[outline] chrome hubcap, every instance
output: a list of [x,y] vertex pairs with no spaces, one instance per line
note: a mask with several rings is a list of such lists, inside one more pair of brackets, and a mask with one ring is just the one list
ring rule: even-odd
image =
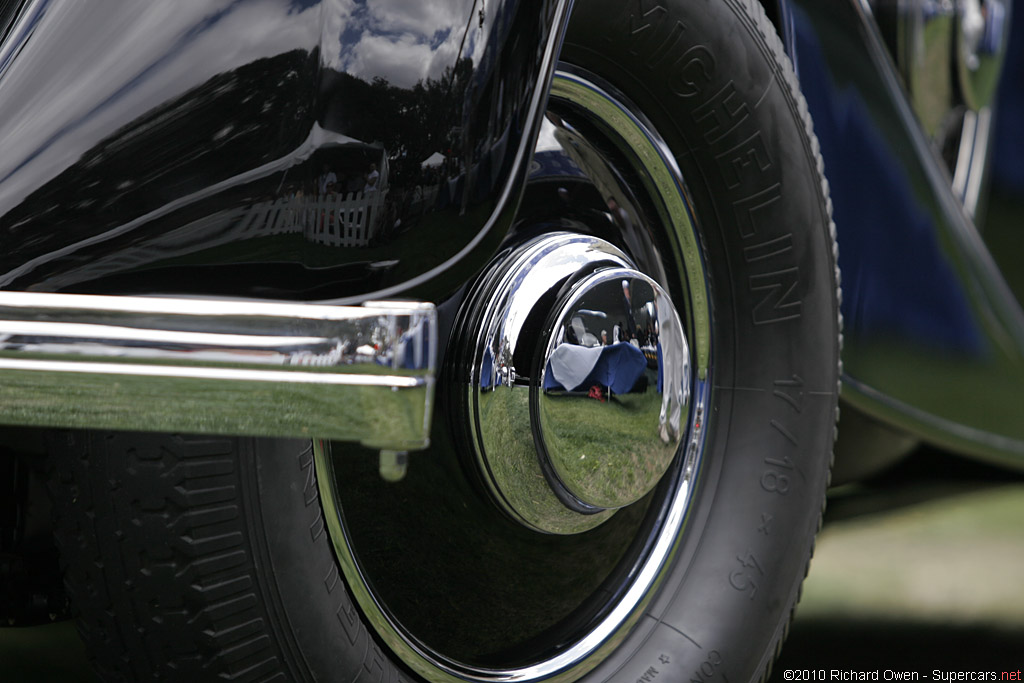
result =
[[603,239],[557,232],[532,241],[495,266],[488,281],[496,284],[484,295],[482,332],[475,341],[470,423],[477,425],[476,458],[493,496],[510,516],[532,529],[555,534],[580,533],[603,523],[618,509],[638,501],[653,490],[669,467],[681,442],[690,386],[690,354],[680,318],[667,293],[656,281],[639,271],[625,254]]
[[[540,422],[540,458],[554,473],[552,488],[561,489],[585,509],[616,509],[637,502],[654,488],[671,463],[680,442],[680,420],[687,403],[689,388],[689,352],[679,317],[666,292],[655,281],[632,269],[613,268],[593,273],[575,285],[556,315],[557,322],[548,339],[538,395]],[[579,329],[587,336],[587,322],[597,323],[616,321],[610,337],[602,326],[600,346],[586,346],[579,338]]]
[[549,107],[509,246],[486,270],[465,299],[448,349],[438,410],[452,430],[437,432],[431,450],[413,457],[407,476],[395,484],[382,481],[375,461],[330,451],[329,444],[318,444],[314,454],[321,499],[342,572],[357,603],[374,630],[409,668],[428,680],[481,682],[576,680],[604,660],[641,616],[672,557],[688,517],[693,485],[700,474],[711,385],[710,314],[702,254],[681,178],[664,142],[622,97],[581,73],[561,72],[554,79]]

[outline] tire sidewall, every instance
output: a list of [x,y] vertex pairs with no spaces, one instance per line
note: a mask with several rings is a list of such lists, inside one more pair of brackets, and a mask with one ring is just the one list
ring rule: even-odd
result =
[[369,629],[347,585],[333,549],[317,482],[312,442],[259,440],[254,443],[256,480],[253,500],[258,508],[250,516],[264,552],[256,558],[264,563],[266,599],[278,612],[276,623],[278,641],[285,643],[305,681],[330,681],[360,676],[387,683],[406,683],[413,678],[391,661],[386,648]]
[[650,120],[678,160],[705,251],[708,284],[713,305],[712,392],[708,438],[687,526],[661,588],[635,632],[586,680],[751,680],[765,672],[790,616],[820,519],[834,433],[838,340],[835,263],[827,202],[819,168],[820,161],[791,71],[772,28],[756,3],[696,1],[626,3],[580,0],[567,37],[562,59],[606,79]]

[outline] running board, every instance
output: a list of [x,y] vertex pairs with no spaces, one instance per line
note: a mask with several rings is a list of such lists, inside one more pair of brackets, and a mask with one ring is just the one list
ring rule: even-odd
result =
[[353,307],[250,301],[0,292],[0,424],[333,439],[359,442],[380,450],[414,450],[428,446],[437,346],[436,311],[432,303],[372,302]]

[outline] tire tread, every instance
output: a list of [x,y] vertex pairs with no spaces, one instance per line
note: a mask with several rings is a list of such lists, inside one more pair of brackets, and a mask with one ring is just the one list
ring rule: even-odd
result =
[[242,509],[243,478],[238,470],[237,441],[223,438],[113,434],[63,433],[51,447],[57,476],[52,480],[58,541],[64,565],[66,589],[78,613],[77,626],[98,671],[106,680],[221,680],[251,683],[297,679],[287,669],[271,632]]

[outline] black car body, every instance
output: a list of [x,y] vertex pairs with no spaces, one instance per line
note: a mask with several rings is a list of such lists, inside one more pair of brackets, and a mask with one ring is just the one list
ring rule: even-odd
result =
[[[270,0],[128,3],[24,0],[0,10],[0,416],[11,449],[3,543],[8,619],[25,624],[69,611],[61,572],[109,679],[240,676],[311,680],[362,672],[374,680],[653,680],[661,675],[754,680],[768,672],[796,598],[831,470],[840,482],[864,478],[898,459],[919,441],[1016,469],[1024,463],[1024,313],[974,224],[984,204],[999,109],[996,89],[1015,17],[1009,0],[793,0],[670,2]],[[250,572],[173,587],[200,562],[180,548],[236,537]],[[290,477],[317,549],[294,554],[272,488]],[[212,499],[228,488],[240,527],[198,532],[187,521],[219,515]],[[660,420],[635,439],[594,406],[656,415],[659,394]],[[584,459],[594,430],[609,444],[595,482],[558,458]],[[323,619],[298,596],[313,584],[350,596]],[[635,362],[635,374],[617,383],[608,345]],[[844,410],[833,470],[830,460],[840,377]],[[602,358],[567,382],[556,363]],[[41,482],[49,480],[57,522],[43,521]],[[96,520],[97,561],[85,552],[84,519]],[[117,581],[86,566],[113,566],[108,551],[127,561]],[[261,586],[230,598],[205,597],[236,583]],[[156,434],[240,435],[226,447],[207,439]],[[694,608],[708,632],[672,620]],[[222,630],[214,612],[247,604]],[[298,462],[287,477],[267,463]],[[556,512],[535,501],[538,484]],[[57,570],[52,537],[64,554]]]

